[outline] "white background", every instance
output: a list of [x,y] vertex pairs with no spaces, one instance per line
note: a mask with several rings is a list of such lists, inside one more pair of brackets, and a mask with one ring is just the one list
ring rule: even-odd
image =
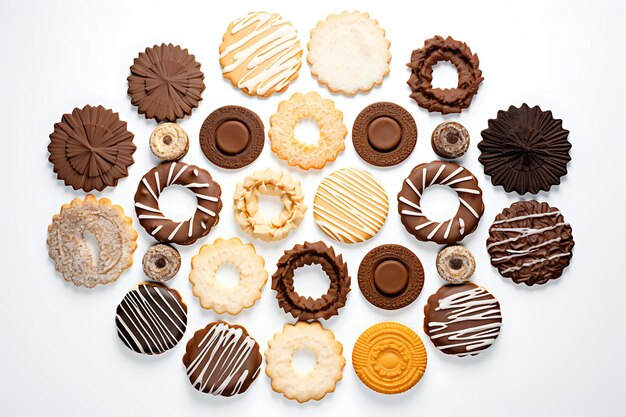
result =
[[[624,329],[623,190],[621,156],[624,152],[624,4],[597,1],[521,2],[427,1],[401,3],[390,1],[299,2],[285,1],[174,2],[156,0],[129,2],[3,2],[0,20],[2,147],[1,217],[2,289],[0,297],[3,336],[0,351],[0,416],[74,415],[106,416],[117,415],[285,415],[296,412],[306,415],[378,415],[392,413],[431,416],[623,415]],[[233,221],[231,200],[235,184],[252,171],[269,166],[284,169],[301,179],[310,206],[318,183],[336,168],[351,166],[367,169],[383,182],[391,202],[389,218],[381,232],[368,243],[352,246],[333,244],[346,257],[354,283],[345,309],[325,324],[343,344],[347,364],[337,390],[322,401],[299,405],[273,392],[264,372],[245,394],[228,400],[199,393],[189,385],[181,360],[185,345],[192,333],[218,317],[200,308],[187,280],[192,255],[215,238],[236,236],[249,241]],[[84,197],[55,178],[46,148],[55,122],[75,107],[101,104],[118,112],[134,134],[137,147],[129,177],[99,194],[122,206],[134,220],[133,197],[139,178],[157,162],[150,152],[147,140],[156,123],[139,115],[126,95],[126,78],[134,58],[144,47],[165,41],[188,48],[202,65],[206,86],[200,106],[181,123],[191,138],[191,149],[183,161],[207,168],[222,186],[224,206],[219,226],[197,245],[181,248],[183,268],[170,284],[181,292],[189,307],[189,326],[183,342],[163,356],[145,357],[129,351],[116,336],[114,310],[126,292],[143,279],[140,257],[153,242],[135,221],[139,237],[134,266],[113,285],[86,290],[64,282],[49,260],[45,241],[51,216],[74,197]],[[257,111],[268,128],[270,114],[294,92],[317,91],[327,97],[331,95],[312,78],[307,63],[286,93],[265,100],[248,98],[222,79],[217,50],[228,22],[249,11],[261,9],[278,12],[297,27],[303,44],[316,23],[334,11],[358,9],[377,17],[391,42],[391,73],[380,88],[352,98],[332,96],[349,129],[360,109],[375,101],[393,101],[410,110],[419,128],[418,146],[406,163],[391,169],[373,168],[358,159],[348,135],[345,152],[321,172],[303,172],[286,166],[270,151],[269,142],[255,164],[231,173],[212,166],[199,150],[198,133],[204,118],[217,107],[228,104],[243,105]],[[403,179],[415,164],[435,159],[429,140],[433,128],[444,120],[458,120],[468,128],[473,142],[462,163],[475,173],[484,191],[486,210],[478,230],[462,242],[474,252],[478,263],[475,281],[491,290],[500,300],[504,316],[502,333],[493,347],[476,358],[459,359],[441,354],[425,336],[422,327],[424,302],[443,282],[433,268],[437,245],[419,243],[403,229],[396,211],[396,195]],[[573,227],[576,244],[574,258],[561,280],[530,289],[504,279],[490,266],[484,243],[493,217],[520,197],[492,186],[477,160],[480,132],[499,109],[525,102],[552,110],[570,132],[572,162],[561,185],[537,197],[559,207]],[[468,111],[446,118],[422,110],[409,98],[407,62],[412,50],[437,33],[463,40],[478,54],[485,79]],[[415,330],[424,340],[429,358],[427,373],[415,388],[398,396],[385,396],[369,390],[357,379],[350,362],[353,343],[365,328],[384,320],[400,321]],[[399,311],[385,312],[370,305],[361,295],[355,278],[361,258],[374,246],[392,242],[405,244],[419,255],[426,272],[425,289],[415,303]],[[264,350],[270,337],[293,319],[279,309],[268,282],[259,303],[236,317],[219,317],[246,326]],[[284,241],[273,243],[254,242],[271,276],[281,251],[307,239],[328,241],[317,228],[310,209],[301,227]],[[438,71],[442,85],[450,72]]]

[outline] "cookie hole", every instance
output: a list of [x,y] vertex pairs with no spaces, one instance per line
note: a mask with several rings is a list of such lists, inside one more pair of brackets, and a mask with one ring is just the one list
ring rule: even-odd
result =
[[100,252],[100,248],[99,243],[95,235],[87,230],[83,233],[83,237],[91,253],[93,266],[99,262]]
[[294,271],[294,286],[296,291],[300,296],[309,297],[316,299],[326,294],[330,286],[330,280],[320,265],[315,264],[311,265],[306,265]]
[[454,270],[458,270],[462,268],[463,264],[463,260],[460,258],[451,258],[448,263],[450,268]]
[[260,215],[265,219],[274,219],[278,218],[284,209],[284,205],[278,196],[268,195],[260,195],[258,199],[258,206]]
[[434,88],[447,89],[457,88],[459,81],[459,75],[457,69],[455,65],[448,61],[440,61],[435,65],[433,67],[433,71],[432,84]]
[[173,140],[171,136],[170,135],[166,135],[163,139],[163,143],[168,146],[172,144]]
[[216,277],[217,282],[222,286],[226,288],[232,288],[236,287],[239,283],[240,277],[240,273],[238,269],[234,265],[228,264],[224,264],[217,270]]
[[308,349],[297,349],[292,356],[292,366],[295,371],[300,374],[306,374],[310,372],[315,368],[317,360],[316,355],[312,350]]
[[167,265],[167,261],[163,258],[158,258],[155,262],[155,266],[158,268],[162,269],[163,268]]
[[294,129],[294,134],[297,140],[302,143],[309,145],[315,145],[319,142],[320,136],[320,129],[318,124],[316,120],[312,118],[302,118],[296,125]]
[[439,222],[443,222],[455,216],[458,210],[460,204],[456,192],[451,189],[450,187],[438,185],[434,185],[424,190],[420,203],[423,212],[429,220]]
[[174,184],[164,189],[160,194],[158,204],[161,211],[166,217],[176,222],[183,221],[190,219],[196,210],[197,200],[192,191],[180,185]]

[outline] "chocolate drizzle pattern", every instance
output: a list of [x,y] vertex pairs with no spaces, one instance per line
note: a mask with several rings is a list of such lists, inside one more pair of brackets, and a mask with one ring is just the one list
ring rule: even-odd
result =
[[445,285],[429,298],[425,309],[424,330],[438,349],[445,353],[461,357],[477,355],[491,346],[499,335],[502,322],[502,317],[499,302],[489,291],[472,283],[467,283],[459,285]]
[[[434,161],[416,166],[405,180],[402,188],[398,196],[398,210],[401,216],[401,220],[406,229],[418,239],[424,241],[431,241],[441,244],[450,244],[458,242],[475,230],[484,211],[482,192],[474,175],[467,169],[453,162]],[[420,205],[422,195],[425,189],[434,185],[445,185],[457,192],[460,204],[458,211],[454,217],[443,222],[432,221],[425,216]]]
[[219,321],[208,324],[204,329],[197,331],[188,343],[183,360],[190,381],[194,388],[205,393],[228,397],[245,392],[258,376],[262,359],[257,342],[250,336],[244,327]]
[[499,111],[496,119],[489,119],[488,128],[481,132],[483,140],[477,145],[481,152],[479,160],[484,166],[485,174],[491,177],[492,185],[500,185],[508,192],[514,191],[521,195],[528,193],[536,194],[540,191],[549,191],[552,186],[560,184],[560,177],[567,175],[567,165],[571,158],[569,154],[571,144],[568,139],[569,131],[562,128],[562,120],[555,119],[550,111],[542,111],[538,106],[530,107],[524,103],[519,109],[511,105],[507,111]]
[[138,112],[148,118],[153,118],[158,122],[167,121],[174,122],[187,116],[191,115],[192,110],[197,107],[202,99],[201,95],[205,88],[204,77],[199,64],[195,59],[194,55],[189,54],[188,50],[171,44],[162,44],[147,48],[137,57],[130,69],[131,74],[128,78],[128,94],[131,98],[131,103],[138,107]]
[[550,280],[559,278],[570,262],[574,243],[571,226],[566,222],[558,209],[536,200],[516,202],[497,216],[489,231],[489,237],[487,241],[487,249],[491,257],[491,264],[497,268],[503,277],[511,278],[515,283],[523,283],[529,286],[537,284],[544,284]]
[[[183,245],[193,244],[196,240],[208,234],[211,229],[219,221],[219,213],[222,207],[220,186],[215,182],[207,171],[196,166],[178,162],[172,162],[157,166],[144,175],[138,186],[135,196],[135,209],[139,222],[148,233],[162,243],[175,243]],[[197,198],[196,210],[190,219],[178,222],[166,218],[159,208],[159,197],[163,189],[175,183],[191,190]]]
[[49,161],[54,165],[54,171],[61,180],[76,190],[81,189],[86,192],[96,189],[101,191],[108,186],[116,186],[119,179],[128,176],[128,167],[134,163],[132,156],[136,149],[133,143],[134,135],[127,130],[127,124],[119,119],[119,114],[103,107],[87,105],[81,109],[76,108],[69,114],[64,114],[60,123],[55,124],[53,133],[50,134]]
[[182,338],[185,332],[187,324],[187,308],[178,292],[156,283],[141,283],[134,289],[128,292],[117,308],[116,317],[116,324],[119,337],[127,347],[136,352],[150,355],[162,353],[173,348]]

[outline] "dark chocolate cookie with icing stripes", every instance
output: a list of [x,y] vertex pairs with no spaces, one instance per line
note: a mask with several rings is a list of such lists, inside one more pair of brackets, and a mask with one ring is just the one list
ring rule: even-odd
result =
[[138,353],[151,355],[160,354],[173,348],[182,338],[185,332],[187,324],[187,306],[177,291],[158,283],[145,282],[139,284],[126,295],[118,306],[116,312],[116,323],[118,335],[127,347]]
[[[144,175],[138,186],[135,196],[135,210],[140,224],[149,234],[162,243],[174,243],[184,245],[190,245],[200,238],[206,236],[209,232],[219,221],[219,213],[222,207],[221,197],[221,188],[218,183],[214,181],[208,171],[194,165],[190,165],[180,162],[172,162],[159,165],[154,168]],[[196,211],[188,220],[177,222],[165,217],[159,207],[159,197],[163,189],[173,184],[177,184],[188,188],[195,194],[197,201]]]
[[[469,170],[453,162],[433,161],[416,166],[405,180],[398,196],[398,210],[401,220],[407,231],[422,241],[431,241],[441,244],[453,244],[460,241],[475,230],[484,211],[482,192],[477,180]],[[457,193],[460,203],[457,213],[451,219],[441,222],[434,221],[427,218],[421,207],[421,199],[425,189],[434,185],[441,185],[448,186]]]
[[499,302],[488,290],[473,283],[467,283],[459,285],[444,285],[434,294],[430,296],[424,309],[424,330],[436,347],[444,353],[461,357],[477,355],[491,346],[499,335],[502,322],[502,317]]
[[220,321],[209,324],[204,328],[197,331],[187,344],[183,362],[187,370],[187,374],[193,387],[201,392],[228,397],[245,392],[258,376],[262,359],[258,344],[248,333],[244,327]]
[[495,220],[489,230],[489,237],[487,241],[487,249],[491,257],[491,264],[497,268],[503,277],[511,278],[515,283],[523,283],[529,286],[537,284],[544,284],[550,280],[559,278],[570,262],[574,245],[571,226],[564,219],[560,211],[544,202],[531,200],[516,202],[496,216]]

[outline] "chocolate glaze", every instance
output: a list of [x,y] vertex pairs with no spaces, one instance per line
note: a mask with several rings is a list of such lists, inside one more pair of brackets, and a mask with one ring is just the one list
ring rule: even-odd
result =
[[399,123],[393,118],[385,116],[377,117],[368,125],[368,141],[375,149],[381,152],[387,152],[397,148],[402,138],[402,129]]

